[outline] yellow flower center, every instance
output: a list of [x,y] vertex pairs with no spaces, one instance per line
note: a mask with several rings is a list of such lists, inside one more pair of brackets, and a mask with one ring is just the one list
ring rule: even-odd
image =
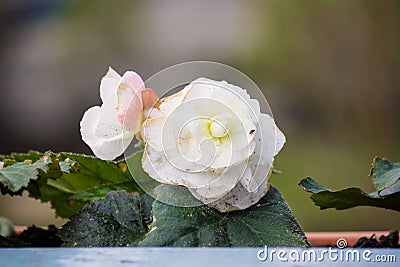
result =
[[224,137],[228,134],[229,130],[230,122],[225,118],[218,120],[213,120],[210,125],[210,133],[212,137],[216,138],[220,138]]

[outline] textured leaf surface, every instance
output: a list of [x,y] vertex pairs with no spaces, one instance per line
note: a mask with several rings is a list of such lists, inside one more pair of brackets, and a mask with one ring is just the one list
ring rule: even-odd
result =
[[[124,162],[114,162],[106,161],[93,157],[84,155],[68,153],[60,153],[59,158],[64,161],[71,160],[75,162],[76,171],[64,174],[56,180],[50,180],[41,190],[42,194],[41,199],[52,202],[52,206],[56,211],[57,215],[63,217],[70,217],[79,211],[86,202],[103,198],[111,191],[125,190],[129,192],[141,192],[140,188],[133,179]],[[141,160],[142,151],[131,156],[132,160]]]
[[[102,160],[94,157],[78,154],[60,153],[60,160],[71,159],[76,162],[75,166],[78,170],[77,172],[65,174],[51,185],[65,192],[73,194],[71,199],[92,200],[105,197],[108,192],[115,190],[139,191],[141,190],[134,181],[124,162],[118,162],[118,163]],[[140,159],[142,155],[142,151],[131,156],[133,159]]]
[[[5,167],[0,170],[0,186],[2,194],[6,194],[17,195],[22,193],[21,189],[26,188],[30,185],[37,185],[41,183],[37,180],[41,177],[46,178],[60,175],[59,163],[54,153],[50,152],[40,155],[34,152],[26,154],[13,154],[9,159],[4,159]],[[33,191],[35,190],[32,186]]]
[[[238,246],[242,247],[273,246],[292,246],[301,247],[308,246],[305,236],[286,203],[276,189],[272,187],[264,198],[257,204],[245,210],[228,213],[221,213],[207,206],[185,207],[170,206],[159,201],[154,201],[149,195],[128,194],[124,192],[112,192],[104,199],[97,200],[85,206],[81,212],[76,215],[60,230],[59,235],[65,242],[64,246],[183,246],[187,247],[218,246],[227,247]],[[199,204],[184,187],[165,185],[160,185],[156,190],[156,194],[165,198],[174,197],[185,203]]]
[[[390,187],[396,184],[396,183],[400,183],[400,163],[393,163],[387,160],[383,159],[379,157],[375,157],[373,164],[373,167],[371,173],[373,177],[373,181],[374,185],[379,192]],[[397,191],[400,191],[400,187],[398,187]]]
[[[8,156],[1,156],[5,166],[0,172],[0,189],[3,194],[20,195],[25,190],[29,191],[30,196],[45,202],[51,202],[52,208],[54,208],[58,216],[69,218],[80,210],[86,202],[97,199],[104,198],[110,191],[117,190],[137,191],[141,192],[140,188],[133,179],[124,161],[118,162],[105,161],[94,157],[77,154],[67,153],[55,154],[47,151],[44,155],[37,152],[30,152],[26,154],[19,154],[15,153]],[[142,151],[132,155],[128,160],[133,164],[141,166],[140,162],[142,155]],[[146,175],[142,169],[139,175]]]
[[359,188],[353,187],[335,191],[320,185],[311,178],[309,177],[301,180],[299,184],[305,191],[312,193],[311,198],[315,204],[321,208],[321,209],[334,208],[341,210],[359,206],[371,206],[395,210],[400,211],[400,192],[384,196],[379,196],[377,192],[372,193],[370,194],[366,193]]
[[[187,207],[181,207],[171,206],[158,201],[153,202],[153,215],[154,221],[150,226],[150,231],[143,240],[139,242],[139,246],[221,246],[225,247],[238,246],[242,247],[271,246],[307,246],[308,244],[303,232],[293,216],[290,209],[276,188],[271,187],[266,196],[260,200],[257,204],[245,210],[226,213],[221,213],[207,206]],[[161,185],[156,190],[156,196],[180,198],[180,202],[196,204],[196,201],[186,189],[182,187],[166,185]]]
[[98,200],[86,205],[78,214],[74,215],[68,223],[64,225],[57,235],[65,242],[62,246],[71,247],[83,247],[122,246],[134,246],[148,231],[146,222],[148,221],[151,204],[148,199],[142,200],[141,196],[137,193],[128,193],[124,191],[118,192],[110,192],[105,199]]
[[[52,207],[56,209],[56,214],[63,217],[67,217],[75,213],[83,206],[84,202],[73,201],[69,200],[70,195],[51,186],[52,182],[61,178],[65,174],[77,171],[73,160],[67,159],[60,161],[59,156],[52,152],[47,152],[43,154],[34,151],[24,154],[13,153],[3,160],[9,165],[1,170],[12,170],[8,176],[8,183],[0,180],[0,187],[2,194],[21,195],[24,190],[29,191],[29,196],[40,200],[44,202],[51,202]],[[13,187],[8,186],[9,183],[15,186]]]
[[40,153],[36,151],[28,151],[28,153],[12,153],[9,155],[0,155],[0,161],[9,160],[13,160],[17,162],[22,162],[26,160],[35,161],[39,160],[43,155],[43,153]]

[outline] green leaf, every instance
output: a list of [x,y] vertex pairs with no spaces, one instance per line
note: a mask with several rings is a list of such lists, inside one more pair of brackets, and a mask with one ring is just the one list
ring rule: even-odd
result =
[[[304,233],[291,213],[290,209],[277,190],[271,187],[266,196],[257,204],[245,210],[228,213],[221,213],[207,206],[185,207],[170,206],[159,201],[154,201],[149,195],[129,194],[125,192],[110,192],[105,199],[97,200],[87,205],[65,225],[61,229],[58,235],[65,241],[64,246],[183,246],[230,246],[253,247],[266,245],[271,246],[308,246]],[[179,186],[161,185],[155,191],[157,197],[168,198],[172,196],[187,204],[200,204],[191,195],[187,189]],[[152,215],[155,220],[151,221]]]
[[[373,167],[371,171],[371,175],[373,176],[373,181],[374,185],[378,191],[381,191],[388,188],[392,186],[400,181],[400,163],[393,163],[387,160],[383,159],[379,157],[375,157],[373,164]],[[399,187],[397,191],[399,191],[400,189]]]
[[[236,246],[244,247],[271,246],[308,246],[307,241],[299,225],[293,216],[290,209],[276,188],[271,187],[266,196],[261,199],[257,204],[245,210],[226,213],[221,213],[207,206],[187,207],[170,206],[159,201],[153,202],[153,215],[154,221],[150,226],[150,230],[143,240],[139,242],[138,246],[221,246],[225,247]],[[158,197],[175,197],[180,203],[193,204],[198,204],[185,187],[162,185],[157,188],[155,192]]]
[[143,201],[139,193],[128,193],[123,190],[118,192],[110,192],[105,199],[98,200],[86,205],[80,212],[72,217],[70,221],[61,228],[57,235],[64,241],[63,246],[70,247],[82,247],[125,246],[134,246],[148,231],[146,222],[148,219],[151,202],[147,197]]
[[[34,163],[30,160],[25,159],[25,161],[16,163],[0,169],[0,181],[2,185],[2,193],[15,192],[21,191],[20,189],[28,187],[29,183],[38,179],[39,177],[39,173],[52,175],[51,171],[58,167],[53,165],[50,169],[50,166],[53,162],[55,155],[50,152],[46,152],[43,156]],[[54,164],[58,165],[58,161]]]
[[[79,170],[76,172],[64,174],[62,177],[53,183],[51,185],[65,192],[74,194],[70,197],[73,199],[90,200],[104,198],[108,192],[115,190],[122,190],[143,192],[141,189],[136,183],[126,165],[125,161],[117,162],[105,161],[94,157],[83,155],[67,153],[60,153],[60,159],[65,160],[72,160],[77,163],[74,166]],[[141,172],[145,173],[141,168],[141,164],[142,150],[132,155],[128,160],[136,161],[133,163],[139,166]]]
[[315,204],[321,208],[321,209],[334,208],[341,210],[359,206],[372,206],[400,211],[400,192],[384,196],[379,196],[377,191],[370,194],[366,193],[359,188],[353,187],[335,191],[320,185],[308,176],[307,178],[300,180],[299,186],[308,192],[312,192],[311,198]]
[[44,184],[40,189],[40,196],[34,196],[30,194],[30,196],[39,199],[43,202],[51,202],[51,207],[55,210],[55,214],[60,217],[64,218],[68,218],[80,211],[83,206],[84,206],[86,202],[81,200],[70,199],[72,194],[60,190],[48,184]]
[[[69,173],[77,170],[72,166],[76,163],[71,160],[67,160],[60,162],[58,156],[54,153],[49,151],[44,154],[32,151],[26,154],[21,154],[13,153],[5,160],[14,161],[13,164],[1,170],[2,171],[7,171],[7,181],[0,179],[0,187],[2,194],[21,195],[24,190],[28,191],[30,197],[38,199],[44,202],[51,202],[52,206],[56,209],[56,213],[60,216],[64,217],[72,215],[76,212],[83,206],[83,202],[77,203],[74,201],[69,200],[70,195],[55,189],[49,185],[55,180],[60,178],[65,173]],[[32,162],[37,159],[39,159],[35,162]]]
[[[47,184],[41,188],[41,195],[40,199],[51,202],[58,216],[69,218],[80,210],[86,202],[103,198],[111,191],[125,190],[129,192],[143,192],[132,177],[124,161],[118,162],[105,161],[94,157],[79,154],[65,153],[60,153],[59,158],[65,162],[74,162],[73,166],[75,170],[68,173],[64,173],[58,179],[48,180]],[[132,155],[129,159],[139,161],[141,160],[142,152],[139,152]]]
[[40,153],[36,151],[31,151],[33,150],[29,151],[27,152],[29,153],[12,153],[9,155],[0,155],[0,161],[9,160],[13,160],[17,162],[22,162],[28,160],[34,162],[40,159],[43,155],[43,153]]
[[[115,190],[142,191],[133,178],[124,161],[117,162],[105,161],[94,157],[70,153],[64,153],[56,154],[49,152],[42,154],[33,151],[26,154],[20,154],[14,153],[8,156],[2,156],[7,166],[0,170],[0,189],[3,194],[20,195],[26,189],[29,193],[30,197],[36,198],[44,202],[51,202],[52,208],[54,208],[57,216],[69,218],[80,210],[86,202],[97,199],[104,198],[108,192]],[[137,174],[148,179],[148,175],[141,169],[141,162],[142,152],[138,152],[127,159],[133,167]]]
[[321,209],[331,208],[335,208],[339,210],[360,206],[372,206],[400,211],[400,163],[394,163],[376,156],[373,162],[373,167],[370,175],[377,190],[377,191],[369,194],[356,187],[346,188],[338,191],[334,191],[328,188],[322,186],[315,182],[312,178],[308,177],[300,181],[299,186],[303,188],[304,190],[312,193],[311,198]]
[[0,216],[0,236],[6,237],[10,235],[14,232],[14,227],[11,221],[4,217]]
[[[132,177],[124,161],[118,162],[105,161],[94,157],[84,155],[68,153],[60,153],[59,158],[65,162],[74,162],[74,166],[75,170],[69,173],[63,173],[58,179],[49,179],[47,184],[41,188],[41,199],[45,201],[50,201],[58,216],[68,218],[78,212],[86,202],[103,198],[111,191],[125,190],[129,192],[142,192],[140,188]],[[129,158],[135,164],[140,164],[142,152],[138,152]]]

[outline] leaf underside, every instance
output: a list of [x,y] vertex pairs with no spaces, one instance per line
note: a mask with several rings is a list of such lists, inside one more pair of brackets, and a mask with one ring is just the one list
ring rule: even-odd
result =
[[361,190],[360,188],[352,187],[336,191],[330,189],[317,184],[312,178],[308,177],[301,180],[299,186],[308,192],[312,193],[311,198],[315,204],[322,209],[333,208],[340,210],[361,206],[372,206],[400,211],[400,193],[398,192],[384,196],[379,196],[377,192],[369,194]]
[[380,192],[385,189],[387,189],[392,186],[399,182],[400,178],[400,162],[393,163],[385,159],[379,158],[381,157],[376,157],[373,163],[373,167],[371,171],[371,175],[373,176],[373,182],[376,189]]
[[299,182],[299,186],[306,191],[312,193],[310,197],[314,202],[318,206],[322,209],[333,208],[340,210],[360,206],[369,206],[395,210],[400,212],[400,163],[394,163],[376,156],[373,162],[370,176],[377,191],[368,194],[359,188],[355,187],[346,188],[338,191],[334,191],[319,184],[310,177],[304,178]]

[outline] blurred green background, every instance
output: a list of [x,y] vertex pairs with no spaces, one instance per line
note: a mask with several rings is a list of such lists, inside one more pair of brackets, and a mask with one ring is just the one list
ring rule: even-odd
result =
[[[323,185],[336,189],[348,186],[358,186],[369,192],[374,189],[368,175],[373,157],[377,155],[395,161],[400,161],[400,104],[400,2],[395,0],[305,0],[237,1],[233,0],[173,1],[43,0],[1,1],[0,8],[0,111],[1,116],[0,153],[24,152],[30,149],[92,153],[80,139],[79,122],[86,108],[100,103],[98,85],[108,66],[113,66],[119,73],[133,69],[146,78],[168,66],[186,61],[199,60],[217,61],[236,67],[255,81],[263,91],[269,102],[278,125],[287,136],[287,143],[276,160],[276,168],[282,170],[283,174],[273,176],[272,183],[281,191],[306,231],[387,230],[400,227],[400,214],[389,210],[363,207],[342,211],[328,210],[320,211],[297,185],[301,178],[312,176]],[[59,226],[63,221],[55,218],[49,207],[25,197],[0,197],[0,216],[6,216],[18,225],[55,223]]]

